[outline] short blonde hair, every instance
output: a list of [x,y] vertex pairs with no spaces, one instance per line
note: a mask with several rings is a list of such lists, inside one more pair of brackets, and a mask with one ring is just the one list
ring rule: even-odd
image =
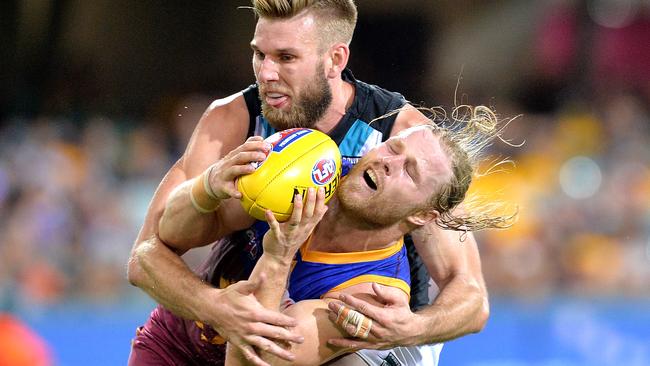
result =
[[252,0],[252,8],[257,17],[261,18],[276,19],[284,19],[291,18],[304,11],[311,12],[315,15],[317,21],[320,27],[321,46],[327,48],[333,44],[341,42],[349,45],[352,39],[357,19],[357,11],[356,6],[353,0]]

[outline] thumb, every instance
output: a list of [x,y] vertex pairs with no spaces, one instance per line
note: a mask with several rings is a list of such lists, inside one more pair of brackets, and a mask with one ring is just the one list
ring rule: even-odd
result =
[[384,304],[389,305],[395,304],[403,302],[403,296],[398,292],[403,291],[397,288],[387,286],[383,286],[377,283],[372,283],[372,287],[375,294],[377,298],[380,302]]

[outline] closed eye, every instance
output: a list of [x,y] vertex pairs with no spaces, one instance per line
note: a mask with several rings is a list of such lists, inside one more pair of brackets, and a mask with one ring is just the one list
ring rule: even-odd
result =
[[[405,165],[404,167],[407,174],[412,181],[415,182],[417,177],[419,177],[417,166],[417,161],[410,158],[405,159]],[[389,152],[395,155],[398,155],[403,152],[405,147],[404,142],[396,138],[392,138],[387,141],[387,145]]]
[[388,140],[386,145],[391,153],[396,154],[396,155],[400,153],[401,150],[399,145],[396,141],[396,138],[392,138]]

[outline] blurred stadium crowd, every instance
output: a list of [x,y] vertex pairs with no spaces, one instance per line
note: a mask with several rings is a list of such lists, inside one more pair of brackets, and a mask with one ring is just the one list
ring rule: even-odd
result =
[[124,301],[130,287],[126,279],[126,264],[130,248],[141,224],[149,201],[163,174],[180,154],[177,146],[184,146],[194,125],[207,104],[197,106],[198,115],[192,114],[187,103],[178,114],[178,121],[189,122],[177,130],[166,129],[161,124],[129,121],[116,121],[106,117],[96,116],[75,124],[69,119],[43,116],[32,120],[17,119],[5,121],[0,128],[0,261],[0,309],[7,310],[28,305],[46,305],[83,300],[105,303]]
[[510,230],[486,232],[479,234],[484,271],[491,293],[514,295],[522,297],[556,295],[644,297],[650,295],[650,208],[650,116],[643,100],[628,94],[610,95],[600,103],[589,106],[568,105],[555,114],[525,115],[511,123],[510,128],[525,145],[498,154],[514,157],[515,167],[479,179],[476,185],[482,195],[497,199],[501,196],[513,205],[519,205],[519,221]]

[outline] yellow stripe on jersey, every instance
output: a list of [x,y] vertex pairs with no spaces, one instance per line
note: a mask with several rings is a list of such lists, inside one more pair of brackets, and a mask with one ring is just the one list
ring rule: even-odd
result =
[[377,275],[362,275],[351,279],[338,285],[330,290],[328,292],[340,291],[351,286],[362,283],[375,282],[384,285],[398,288],[405,292],[410,300],[410,286],[404,281],[400,279],[396,278]]
[[380,249],[361,252],[354,252],[336,253],[313,251],[308,250],[308,248],[311,237],[301,248],[300,253],[303,261],[328,264],[340,264],[364,262],[381,260],[389,257],[400,251],[404,243],[402,238],[389,247]]

